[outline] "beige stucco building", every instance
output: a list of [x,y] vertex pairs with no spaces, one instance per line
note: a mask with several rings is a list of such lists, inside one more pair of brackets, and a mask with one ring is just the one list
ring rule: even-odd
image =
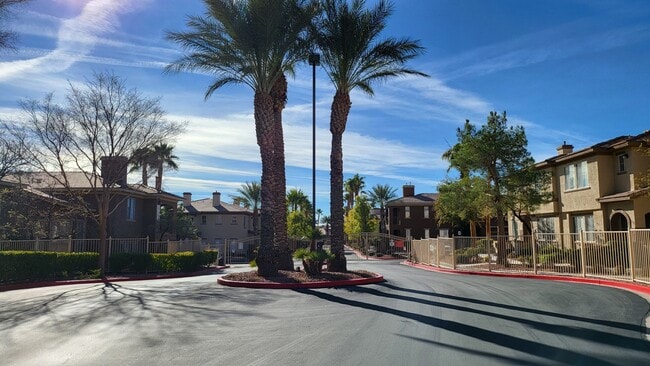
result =
[[[551,177],[552,202],[542,206],[532,214],[533,231],[543,233],[577,233],[581,231],[622,231],[630,229],[650,228],[650,188],[641,183],[640,176],[647,174],[650,163],[650,158],[641,151],[640,146],[645,142],[650,141],[650,131],[636,136],[621,136],[578,151],[573,151],[573,146],[564,144],[558,148],[557,155],[536,164],[536,168],[550,171]],[[512,232],[522,232],[521,224],[514,220],[508,220]]]
[[254,235],[253,219],[253,211],[241,206],[227,203],[221,201],[221,194],[218,192],[214,192],[211,198],[192,200],[192,194],[186,191],[183,195],[183,205],[185,210],[193,219],[194,224],[198,229],[203,242],[207,244],[222,244],[227,241],[240,240]]

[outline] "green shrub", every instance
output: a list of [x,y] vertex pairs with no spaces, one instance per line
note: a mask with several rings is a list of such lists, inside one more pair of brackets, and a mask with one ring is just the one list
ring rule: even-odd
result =
[[122,272],[145,273],[151,268],[152,262],[151,254],[147,253],[115,253],[110,256],[109,263],[109,268],[110,272],[118,273]]
[[68,253],[25,251],[0,251],[0,283],[50,280],[68,278],[83,278],[98,275],[98,253]]

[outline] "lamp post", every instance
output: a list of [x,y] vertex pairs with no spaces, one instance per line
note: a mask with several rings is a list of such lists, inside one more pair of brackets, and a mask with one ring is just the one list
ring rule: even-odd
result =
[[310,248],[312,251],[316,250],[315,236],[316,232],[316,66],[319,66],[320,62],[320,54],[313,52],[309,56],[308,61],[312,68],[312,168],[312,222],[312,235]]

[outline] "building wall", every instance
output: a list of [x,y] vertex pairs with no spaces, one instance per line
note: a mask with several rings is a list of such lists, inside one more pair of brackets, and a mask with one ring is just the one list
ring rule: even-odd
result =
[[[415,239],[421,239],[426,237],[425,229],[429,229],[429,237],[433,238],[438,236],[438,230],[435,218],[435,214],[433,206],[409,206],[410,218],[405,218],[406,206],[388,206],[388,225],[389,233],[393,235],[406,236],[406,229],[410,229],[410,236]],[[425,218],[424,210],[429,210],[429,218]]]
[[[194,224],[198,229],[203,239],[210,243],[215,243],[219,240],[233,239],[235,238],[240,239],[252,236],[253,227],[252,226],[252,215],[239,213],[238,214],[230,213],[199,213],[193,216],[193,220]],[[206,224],[202,223],[202,216],[206,216]]]

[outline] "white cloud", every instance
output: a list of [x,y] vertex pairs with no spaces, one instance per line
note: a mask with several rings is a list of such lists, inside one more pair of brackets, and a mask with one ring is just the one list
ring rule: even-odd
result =
[[93,0],[86,4],[79,15],[74,18],[63,20],[60,24],[57,34],[57,44],[55,49],[43,56],[25,60],[19,60],[0,63],[0,81],[7,81],[17,77],[23,80],[27,80],[35,75],[44,75],[54,72],[64,71],[84,57],[92,50],[96,43],[100,41],[101,37],[111,33],[119,26],[119,15],[132,11],[142,6],[143,2],[139,2],[135,7],[133,2],[127,1],[101,0]]

